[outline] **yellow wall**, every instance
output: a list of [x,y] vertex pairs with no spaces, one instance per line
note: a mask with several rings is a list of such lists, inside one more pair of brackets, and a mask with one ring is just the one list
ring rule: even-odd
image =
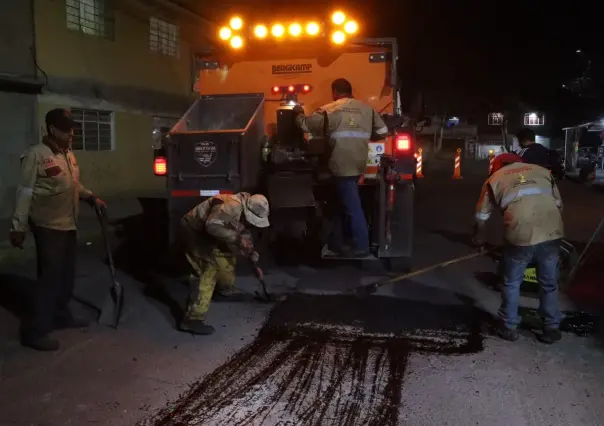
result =
[[149,50],[149,16],[135,16],[114,8],[114,40],[108,40],[67,29],[65,0],[35,0],[36,45],[38,65],[50,76],[84,78],[119,85],[144,87],[164,92],[190,96],[192,84],[191,69],[191,47],[181,39],[179,57],[165,56]]
[[[90,190],[102,197],[125,197],[158,196],[162,194],[165,188],[165,179],[153,175],[153,151],[151,145],[152,117],[142,114],[118,111],[114,113],[115,151],[74,151],[80,166],[82,175],[82,183]],[[40,123],[44,123],[44,116],[51,108],[67,108],[72,105],[61,105],[45,103],[42,97],[38,104],[38,118]]]

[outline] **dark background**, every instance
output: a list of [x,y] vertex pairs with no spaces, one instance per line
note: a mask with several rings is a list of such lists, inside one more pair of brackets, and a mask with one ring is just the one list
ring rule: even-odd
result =
[[357,19],[365,36],[397,37],[400,47],[400,74],[403,84],[403,98],[408,102],[419,92],[424,93],[427,113],[448,110],[468,117],[498,110],[513,102],[549,111],[559,126],[599,119],[603,116],[604,81],[602,20],[597,12],[596,2],[578,1],[525,1],[427,0],[339,1],[311,0],[297,3],[274,0],[203,2],[182,0],[178,2],[214,21],[228,18],[233,13],[260,16],[282,16],[298,18],[309,16],[329,16],[330,11],[341,9]]

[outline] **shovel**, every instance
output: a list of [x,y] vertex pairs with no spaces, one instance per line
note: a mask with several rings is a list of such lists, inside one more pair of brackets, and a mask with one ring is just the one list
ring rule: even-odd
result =
[[254,275],[261,284],[262,293],[256,291],[255,294],[258,299],[262,301],[269,302],[276,301],[274,297],[268,292],[266,282],[258,273],[259,266],[256,264],[258,263],[252,262],[253,271]]
[[489,251],[484,249],[477,252],[433,265],[416,271],[391,278],[386,279],[366,285],[356,287],[353,291],[357,296],[368,296],[375,293],[380,287],[426,273],[436,269],[444,267],[481,256],[487,253]]
[[115,269],[112,256],[111,249],[109,244],[107,226],[107,218],[105,210],[95,205],[95,211],[99,220],[101,227],[109,267],[112,280],[112,285],[108,294],[104,300],[98,320],[99,324],[117,328],[122,311],[124,299],[123,287],[116,281]]

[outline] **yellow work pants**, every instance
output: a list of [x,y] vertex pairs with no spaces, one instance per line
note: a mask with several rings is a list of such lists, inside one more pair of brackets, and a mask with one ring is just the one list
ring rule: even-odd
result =
[[229,291],[233,289],[235,285],[235,275],[236,257],[230,253],[226,253],[217,248],[213,248],[210,252],[201,256],[192,252],[186,252],[187,259],[195,271],[196,278],[190,279],[190,295],[186,314],[186,318],[192,320],[203,320],[208,309],[216,286],[221,290],[225,291]]

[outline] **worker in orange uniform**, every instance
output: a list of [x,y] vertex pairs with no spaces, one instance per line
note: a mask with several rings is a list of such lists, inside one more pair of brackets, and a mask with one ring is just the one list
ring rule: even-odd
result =
[[38,276],[29,317],[24,320],[21,329],[21,340],[23,345],[39,350],[50,351],[59,349],[59,342],[49,337],[51,330],[59,328],[80,328],[89,325],[86,321],[73,317],[68,308],[68,303],[72,295],[75,281],[77,220],[80,200],[105,208],[105,203],[82,186],[80,179],[80,171],[74,155],[70,148],[74,125],[69,110],[55,109],[48,112],[45,118],[47,134],[40,143],[29,148],[21,157],[21,175],[10,233],[12,246],[22,248],[28,228],[32,231],[36,246]]
[[[298,113],[296,120],[299,127],[305,132],[316,135],[323,133],[324,121],[324,113],[326,113],[329,127],[329,141],[331,153],[329,160],[329,168],[333,176],[334,184],[343,212],[341,225],[336,225],[334,232],[333,245],[327,254],[345,257],[363,257],[369,254],[369,240],[368,227],[359,193],[358,182],[367,165],[369,141],[373,139],[382,139],[388,134],[388,128],[378,113],[370,106],[354,98],[351,83],[340,77],[332,82],[332,102],[320,108],[309,116],[305,116],[303,108],[298,106],[293,109]],[[345,247],[344,239],[350,239],[352,247]]]
[[250,231],[251,227],[264,228],[269,227],[269,202],[263,195],[253,195],[244,192],[232,195],[219,195],[212,197],[198,205],[186,214],[181,221],[182,229],[182,236],[187,258],[193,268],[198,279],[191,282],[191,288],[187,310],[180,324],[180,330],[206,336],[215,332],[214,327],[205,323],[205,317],[215,290],[227,297],[235,292],[235,277],[236,255],[240,254],[254,262],[256,276],[263,278],[263,272],[257,265],[260,256],[254,249],[254,244]]
[[484,245],[484,228],[493,211],[497,208],[503,212],[505,245],[504,252],[504,282],[502,292],[502,302],[499,312],[500,324],[496,331],[503,338],[512,342],[518,339],[517,328],[521,321],[518,311],[520,298],[520,289],[527,266],[535,259],[537,266],[537,276],[540,287],[540,311],[544,321],[544,331],[538,337],[543,343],[553,343],[561,339],[559,328],[563,316],[559,310],[558,291],[558,269],[560,240],[563,236],[562,201],[554,179],[546,168],[537,165],[523,163],[522,158],[516,154],[504,153],[495,158],[492,174],[484,184],[476,209],[476,223],[474,241],[478,246]]

